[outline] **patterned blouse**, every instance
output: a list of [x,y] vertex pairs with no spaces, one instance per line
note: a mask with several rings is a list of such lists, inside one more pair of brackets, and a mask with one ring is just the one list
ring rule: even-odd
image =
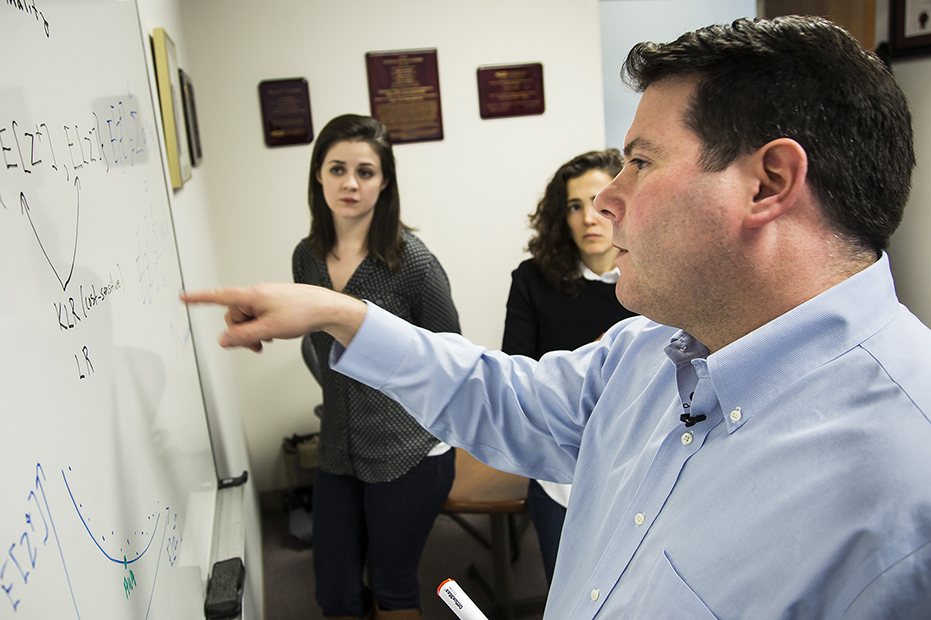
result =
[[[393,480],[410,471],[439,441],[425,430],[396,402],[378,391],[331,370],[328,363],[333,337],[323,332],[310,334],[320,368],[324,402],[319,441],[319,466],[328,473],[353,476],[365,482],[375,483]],[[438,261],[421,241],[409,231],[404,231],[400,270],[392,273],[386,263],[370,254],[362,261],[345,286],[343,293],[367,300],[416,325],[435,332],[460,332],[458,315],[452,300],[448,278]],[[313,256],[306,238],[295,247],[292,260],[294,282],[333,288],[326,263]]]

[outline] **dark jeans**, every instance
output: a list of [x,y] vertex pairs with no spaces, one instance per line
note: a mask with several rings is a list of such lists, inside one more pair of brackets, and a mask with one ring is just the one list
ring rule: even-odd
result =
[[551,585],[553,576],[561,534],[566,514],[566,509],[558,503],[551,499],[544,490],[535,480],[531,480],[528,486],[527,506],[538,536],[547,583]]
[[[374,601],[385,610],[420,609],[418,566],[426,540],[451,488],[455,471],[455,449],[441,455],[426,458],[400,478],[386,483],[365,483],[352,476],[343,476],[317,471],[313,491],[313,561],[316,580],[316,598],[325,616],[365,616]],[[363,571],[368,564],[368,588],[363,581]]]

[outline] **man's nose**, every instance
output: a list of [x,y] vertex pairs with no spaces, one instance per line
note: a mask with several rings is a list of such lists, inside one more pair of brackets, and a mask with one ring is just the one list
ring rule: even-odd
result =
[[623,215],[624,208],[618,185],[618,176],[598,193],[593,202],[593,209],[602,216],[614,222],[618,221]]

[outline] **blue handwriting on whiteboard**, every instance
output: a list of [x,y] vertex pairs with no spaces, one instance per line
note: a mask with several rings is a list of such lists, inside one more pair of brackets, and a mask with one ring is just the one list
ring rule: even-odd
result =
[[[109,560],[116,563],[124,564],[124,559],[118,556],[114,557],[103,548],[97,538],[92,532],[88,522],[82,514],[79,505],[72,492],[64,471],[62,471],[62,475],[66,488],[74,506],[78,516],[87,532],[95,544],[104,556]],[[158,526],[158,518],[144,550],[140,552],[136,552],[136,556],[127,563],[134,563],[143,557],[150,547]],[[105,540],[104,535],[99,538]]]
[[[40,567],[38,551],[47,546],[50,534],[54,537],[57,545],[77,616],[80,619],[70,579],[53,519],[50,513],[44,485],[46,478],[41,464],[36,464],[35,489],[29,492],[26,500],[30,507],[24,515],[27,527],[19,537],[8,549],[7,556],[0,567],[0,587],[4,592],[14,612],[18,610],[22,599],[20,598],[29,584],[29,576]],[[33,504],[36,512],[32,512]],[[37,519],[41,517],[41,525]]]
[[[36,579],[36,571],[47,570],[46,549],[51,538],[57,547],[76,617],[81,618],[64,554],[50,509],[46,493],[46,477],[41,464],[36,464],[35,489],[28,492],[24,517],[25,525],[22,531],[11,538],[9,546],[2,548],[3,555],[0,559],[0,588],[14,613],[24,609],[30,586]],[[151,546],[163,517],[161,508],[148,519],[155,519],[150,536],[147,532],[135,532],[148,538],[143,550],[129,560],[124,553],[120,558],[105,550],[98,540],[106,542],[106,536],[95,536],[87,520],[81,513],[80,504],[74,496],[68,482],[66,472],[62,470],[62,479],[80,520],[91,539],[106,559],[121,564],[127,572],[120,586],[127,599],[139,585],[139,569],[130,571],[130,565],[141,560],[150,549],[159,549],[155,562],[146,614],[146,619],[150,612],[162,556],[166,557],[171,567],[176,563],[181,542],[177,513],[165,507],[161,541],[157,547]],[[126,538],[126,544],[131,545],[131,541]]]

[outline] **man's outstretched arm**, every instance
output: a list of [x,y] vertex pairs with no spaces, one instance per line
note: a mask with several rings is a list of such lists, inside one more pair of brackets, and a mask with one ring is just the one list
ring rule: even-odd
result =
[[363,301],[325,288],[302,284],[278,283],[263,283],[245,288],[229,287],[181,293],[181,300],[189,304],[215,304],[227,307],[226,320],[227,330],[220,335],[219,344],[224,347],[245,347],[257,352],[262,351],[262,342],[299,337],[311,332],[326,331],[344,346],[348,346],[361,325],[366,313],[366,305]]

